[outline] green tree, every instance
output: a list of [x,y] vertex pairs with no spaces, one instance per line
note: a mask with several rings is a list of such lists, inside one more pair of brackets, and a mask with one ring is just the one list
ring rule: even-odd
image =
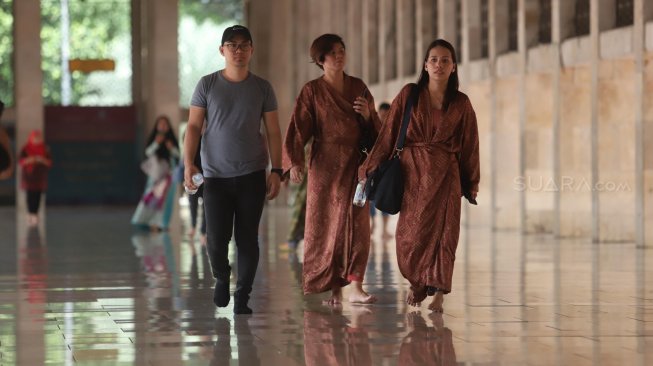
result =
[[[180,0],[180,18],[178,30],[179,70],[180,106],[188,107],[191,96],[198,81],[203,76],[216,71],[224,67],[224,59],[219,53],[218,48],[223,31],[228,26],[242,22],[242,0]],[[197,41],[200,34],[202,41]]]
[[[125,54],[125,44],[128,45],[127,49],[131,51],[131,0],[107,0],[99,1],[69,0],[69,17],[70,21],[69,36],[70,59],[98,59],[107,58],[116,60],[117,69],[123,68],[121,64],[126,63],[131,72],[131,52]],[[45,105],[61,105],[61,81],[62,77],[61,62],[61,0],[41,0],[42,24],[41,28],[43,83],[43,96]],[[124,90],[131,91],[131,75],[117,75],[111,82],[95,83],[91,82],[99,73],[86,74],[76,71],[72,75],[72,105],[89,104],[88,97],[92,97],[92,104],[101,105],[132,104],[131,95]]]
[[13,4],[13,0],[0,0],[0,99],[8,106],[14,105],[14,88],[13,65],[13,16],[12,12]]
[[227,22],[238,22],[243,20],[243,0],[179,0],[181,18],[190,17],[194,19],[197,24],[200,24],[207,20],[212,22],[217,25]]

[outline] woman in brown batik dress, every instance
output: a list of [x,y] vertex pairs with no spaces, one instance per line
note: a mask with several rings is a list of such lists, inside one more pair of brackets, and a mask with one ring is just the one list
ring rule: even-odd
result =
[[[370,242],[369,208],[353,206],[352,202],[357,181],[357,172],[361,159],[358,143],[361,132],[358,117],[363,116],[361,123],[373,130],[374,138],[381,124],[374,108],[374,101],[362,80],[345,74],[346,55],[344,42],[338,35],[326,34],[316,38],[310,49],[311,59],[325,72],[322,76],[305,84],[298,97],[287,132],[284,147],[284,170],[289,171],[292,182],[301,182],[306,159],[308,162],[308,184],[304,246],[303,289],[305,294],[325,292],[331,290],[332,295],[326,302],[331,305],[340,304],[342,299],[341,287],[353,283],[348,300],[355,303],[371,303],[377,299],[363,291],[362,284],[368,258]],[[303,146],[313,137],[310,155],[305,157]]]
[[[396,232],[397,259],[401,273],[410,282],[411,288],[407,298],[408,305],[417,306],[429,295],[435,295],[429,307],[433,311],[442,312],[443,295],[450,292],[455,254],[459,236],[461,197],[465,197],[474,204],[480,178],[478,129],[474,110],[468,97],[459,91],[455,50],[449,42],[439,39],[429,45],[424,59],[423,68],[417,84],[418,98],[412,110],[403,150],[400,155],[405,182],[405,190]],[[401,127],[403,111],[413,83],[405,86],[394,100],[387,118],[380,132],[374,148],[366,161],[359,170],[359,178],[364,179],[383,161],[391,156]]]

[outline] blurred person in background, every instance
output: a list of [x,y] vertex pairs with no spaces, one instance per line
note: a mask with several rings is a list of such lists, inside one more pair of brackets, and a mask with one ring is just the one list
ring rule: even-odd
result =
[[[12,150],[10,140],[8,135],[2,126],[0,124],[0,180],[7,179],[13,175],[14,165]],[[1,119],[5,105],[1,100],[0,103],[0,121]]]
[[29,134],[27,143],[21,149],[19,161],[22,170],[21,183],[21,188],[26,191],[27,204],[28,208],[28,221],[30,225],[34,226],[38,224],[38,212],[40,205],[42,195],[47,189],[48,172],[52,164],[49,148],[45,145],[41,131],[35,129]]
[[168,230],[174,204],[175,191],[172,181],[172,174],[179,158],[178,143],[173,131],[170,120],[167,116],[159,116],[147,141],[147,146],[145,152],[145,160],[140,166],[147,176],[147,181],[144,193],[131,220],[132,224],[138,227],[149,228],[152,232]]

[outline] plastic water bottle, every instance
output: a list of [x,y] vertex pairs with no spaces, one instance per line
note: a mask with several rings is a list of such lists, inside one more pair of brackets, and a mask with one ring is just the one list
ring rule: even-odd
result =
[[190,195],[196,194],[199,188],[203,183],[204,179],[201,173],[196,173],[191,177],[193,184],[197,187],[194,189],[190,189],[189,187],[185,186],[184,187],[187,194],[192,194]]
[[367,197],[366,195],[365,188],[365,184],[366,186],[364,179],[357,184],[353,200],[353,204],[356,206],[361,207],[365,206]]

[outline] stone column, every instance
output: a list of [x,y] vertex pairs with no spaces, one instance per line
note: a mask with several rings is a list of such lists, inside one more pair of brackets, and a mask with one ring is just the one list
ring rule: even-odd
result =
[[[526,155],[527,153],[526,146],[526,87],[527,50],[526,0],[518,0],[518,31],[518,56],[519,80],[518,85],[519,105],[518,122],[519,134],[519,154],[518,161],[520,177],[526,177]],[[519,192],[519,203],[520,209],[519,222],[519,226],[522,233],[526,233],[526,201],[528,188]]]
[[[442,38],[449,41],[451,43],[456,47],[460,47],[460,45],[455,45],[455,41],[458,33],[460,31],[457,27],[456,20],[456,1],[452,0],[437,0],[438,4],[438,18],[437,27],[438,25],[437,34],[438,38]],[[461,0],[464,7],[468,1]]]
[[[41,40],[40,36],[41,24],[40,0],[22,0],[13,2],[14,10],[14,59],[16,134],[15,139],[18,154],[26,141],[30,131],[34,129],[44,130],[44,104],[42,96],[42,88],[43,78],[41,64]],[[27,212],[24,192],[20,188],[19,180],[21,175],[18,164],[15,172],[16,182],[16,210],[18,222],[23,222]],[[40,215],[42,220],[44,211],[42,208]],[[45,196],[41,205],[45,206]]]
[[[590,45],[591,49],[590,53],[591,73],[590,117],[591,122],[590,131],[590,156],[591,171],[590,175],[591,187],[595,187],[598,182],[599,178],[598,145],[598,126],[599,118],[598,114],[599,84],[600,41],[600,16],[601,12],[599,7],[601,0],[590,0]],[[600,237],[599,233],[600,227],[599,192],[593,189],[591,190],[592,210],[591,237],[593,242],[598,242]]]
[[365,33],[361,32],[361,28],[363,18],[362,13],[362,5],[360,1],[349,1],[347,4],[347,27],[348,31],[347,38],[347,59],[349,74],[362,78],[365,83],[370,83],[367,79],[363,78],[362,68],[363,52],[363,38],[365,37]]
[[646,161],[646,141],[647,132],[650,136],[651,131],[647,131],[645,110],[646,106],[646,81],[647,77],[644,54],[646,50],[645,41],[645,22],[650,19],[650,14],[653,9],[653,5],[647,0],[634,0],[633,48],[635,59],[635,136],[635,232],[635,242],[638,247],[644,247],[651,244],[650,236],[646,231],[646,221],[653,212],[648,212],[647,207],[653,203],[647,200],[646,188],[646,163],[651,163]]
[[[26,141],[30,130],[35,129],[44,130],[44,114],[42,93],[41,44],[40,34],[41,26],[40,0],[21,0],[13,2],[14,26],[14,65],[15,85],[16,145],[19,150]],[[32,303],[27,301],[28,291],[20,288],[16,292],[15,306],[16,310],[16,345],[22,344],[23,346],[17,346],[15,360],[16,364],[44,364],[46,354],[44,339],[45,330],[42,321],[46,306],[43,300]],[[25,221],[26,213],[25,194],[19,187],[20,168],[18,165],[15,173],[16,181],[16,195],[17,235],[18,243],[9,243],[24,249],[27,245],[27,236]],[[24,268],[25,250],[17,250],[17,275],[22,278],[27,270]],[[37,232],[44,227],[44,209],[40,209],[40,228],[31,228]],[[45,198],[43,198],[43,206],[45,206]],[[24,346],[27,341],[28,346]]]
[[364,81],[369,84],[375,84],[379,82],[379,64],[384,61],[380,59],[379,54],[380,49],[379,42],[379,6],[377,0],[364,0],[362,11],[362,34],[363,32],[362,47],[363,52],[362,59],[362,73]]
[[490,217],[491,228],[495,229],[497,226],[497,170],[498,163],[497,158],[497,138],[496,134],[497,126],[497,102],[496,69],[497,47],[497,8],[496,4],[498,0],[489,0],[488,11],[488,26],[489,36],[488,49],[490,96],[490,150],[491,158],[490,165],[491,169],[490,173],[490,185],[491,219]]
[[[562,63],[561,62],[561,43],[564,32],[565,26],[570,27],[563,20],[566,18],[562,15],[571,13],[570,11],[566,13],[561,5],[570,3],[563,0],[552,0],[551,36],[552,44],[551,42],[552,50],[551,54],[553,71],[553,86],[552,90],[553,94],[552,135],[552,156],[553,178],[556,187],[561,187],[560,150],[561,90],[560,84]],[[554,200],[553,225],[553,232],[556,237],[560,237],[561,232],[560,227],[560,199],[561,201],[560,188],[553,190]]]
[[412,76],[415,72],[415,42],[411,41],[416,39],[416,27],[415,0],[398,0],[396,16],[396,22],[397,26],[395,32],[397,41],[396,46],[397,61],[396,65],[397,69],[396,74],[396,78],[403,78],[408,76]]
[[139,94],[134,94],[134,103],[141,108],[145,134],[153,127],[157,116],[164,114],[170,117],[174,127],[184,117],[180,116],[178,70],[178,0],[136,0],[133,4],[138,8],[133,12],[141,17],[133,23],[140,24],[140,29],[134,29],[133,34],[141,37],[140,50],[134,50],[135,54],[140,53],[140,58],[134,65],[135,72],[141,77],[142,86]]
[[438,26],[439,20],[437,16],[438,12],[438,1],[428,0],[417,0],[415,10],[415,25],[416,29],[415,42],[415,48],[414,52],[415,56],[415,69],[418,73],[422,70],[423,54],[430,43],[430,42],[439,37],[437,26]]

